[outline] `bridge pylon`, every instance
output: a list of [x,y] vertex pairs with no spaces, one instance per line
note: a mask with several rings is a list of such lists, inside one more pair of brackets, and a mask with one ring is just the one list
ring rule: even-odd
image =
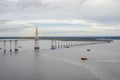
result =
[[35,44],[34,49],[39,49],[40,48],[39,45],[39,39],[38,32],[38,28],[36,26],[35,38]]

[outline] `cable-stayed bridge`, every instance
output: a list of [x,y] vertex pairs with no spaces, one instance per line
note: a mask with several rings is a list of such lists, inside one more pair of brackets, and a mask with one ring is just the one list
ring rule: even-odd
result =
[[10,53],[13,49],[12,48],[13,41],[14,43],[14,51],[18,51],[18,43],[19,41],[23,41],[34,40],[35,42],[35,44],[33,46],[35,50],[38,49],[36,50],[40,49],[39,42],[41,40],[51,40],[51,47],[50,49],[54,50],[58,48],[68,48],[76,46],[80,46],[89,45],[95,44],[108,43],[112,41],[114,41],[108,37],[103,38],[105,37],[39,37],[38,32],[38,28],[36,27],[35,37],[0,37],[0,43],[4,42],[2,43],[4,43],[4,48],[3,50],[6,54],[6,49],[8,45],[7,44],[9,41],[9,47],[10,51],[9,49]]

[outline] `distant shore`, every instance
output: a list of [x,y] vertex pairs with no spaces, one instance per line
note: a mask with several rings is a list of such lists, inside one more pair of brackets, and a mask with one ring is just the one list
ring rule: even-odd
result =
[[[39,37],[39,39],[47,40],[56,39],[60,40],[59,39],[61,40],[63,39],[70,40],[90,40],[103,39],[120,39],[120,36],[100,36],[86,37],[81,36],[83,37],[74,36],[76,37],[73,36],[71,37]],[[26,37],[28,36],[24,37],[14,37],[10,36],[12,37],[0,37],[0,39],[34,39],[36,37]]]

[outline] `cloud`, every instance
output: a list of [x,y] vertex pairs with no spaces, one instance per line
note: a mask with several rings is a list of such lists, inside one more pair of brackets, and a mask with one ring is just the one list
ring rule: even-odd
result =
[[[20,36],[34,36],[35,29],[36,25],[39,29],[39,35],[42,36],[71,36],[69,35],[74,36],[101,36],[99,35],[103,36],[108,35],[109,32],[109,35],[118,35],[120,30],[120,25],[112,26],[95,22],[94,21],[90,21],[77,19],[41,19],[39,20],[19,20],[7,21],[3,23],[5,24],[1,24],[0,29],[1,32],[3,33],[8,32],[9,36],[15,34],[16,34],[16,31],[19,35]],[[1,27],[4,26],[6,27]]]
[[117,14],[120,14],[120,7],[119,9],[120,5],[119,4],[120,2],[118,2],[115,0],[103,1],[105,0],[88,0],[85,5],[83,5],[79,11],[80,12],[84,13],[82,15],[82,16],[88,18],[96,20],[103,20],[103,22],[106,20],[111,18],[112,20],[112,17],[115,21],[116,17],[116,16],[120,18],[120,16]]
[[82,5],[88,1],[89,0],[80,0],[80,4]]
[[[42,18],[56,18],[58,19],[63,18],[61,19],[66,18],[71,19],[72,17],[72,19],[76,18],[90,20],[98,21],[102,23],[110,24],[112,23],[117,24],[119,24],[120,18],[119,13],[120,15],[120,8],[119,10],[120,5],[119,4],[120,2],[119,2],[115,0],[103,1],[105,0],[96,0],[98,1],[94,0],[44,0],[46,1],[42,0],[23,0],[18,3],[22,5],[20,6],[25,8],[25,10],[19,10],[23,13],[21,14],[24,14],[29,17]],[[27,6],[24,6],[25,5]],[[117,20],[117,23],[116,22]]]
[[5,0],[0,0],[0,14],[8,13],[14,11],[15,9],[15,2],[13,2]]
[[120,6],[120,1],[118,0],[111,0],[107,1],[103,0],[0,0],[0,28],[1,34],[10,31],[10,34],[8,35],[12,35],[16,33],[14,32],[23,33],[18,35],[23,35],[25,31],[28,32],[27,36],[28,35],[31,35],[33,33],[29,34],[29,33],[33,28],[37,26],[42,30],[43,34],[47,35],[51,35],[49,34],[50,32],[52,36],[54,32],[57,35],[109,35],[116,35],[120,34],[119,30],[120,30]]
[[120,1],[118,0],[111,0],[107,1],[103,0],[2,0],[0,4],[0,13],[2,13],[1,17],[4,19],[23,19],[23,18],[28,19],[44,19],[42,18],[51,19],[75,19],[92,20],[97,21],[102,23],[111,24],[119,24],[120,18],[120,4],[119,6]]
[[17,6],[19,6],[23,8],[33,8],[31,7],[35,8],[44,7],[48,5],[49,4],[45,1],[47,0],[19,0],[17,4]]

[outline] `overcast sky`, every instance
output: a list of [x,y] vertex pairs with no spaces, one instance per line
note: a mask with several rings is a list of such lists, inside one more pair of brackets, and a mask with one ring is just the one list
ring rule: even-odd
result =
[[34,36],[35,29],[36,25],[39,29],[39,36],[119,36],[120,34],[120,0],[0,0],[0,36]]

